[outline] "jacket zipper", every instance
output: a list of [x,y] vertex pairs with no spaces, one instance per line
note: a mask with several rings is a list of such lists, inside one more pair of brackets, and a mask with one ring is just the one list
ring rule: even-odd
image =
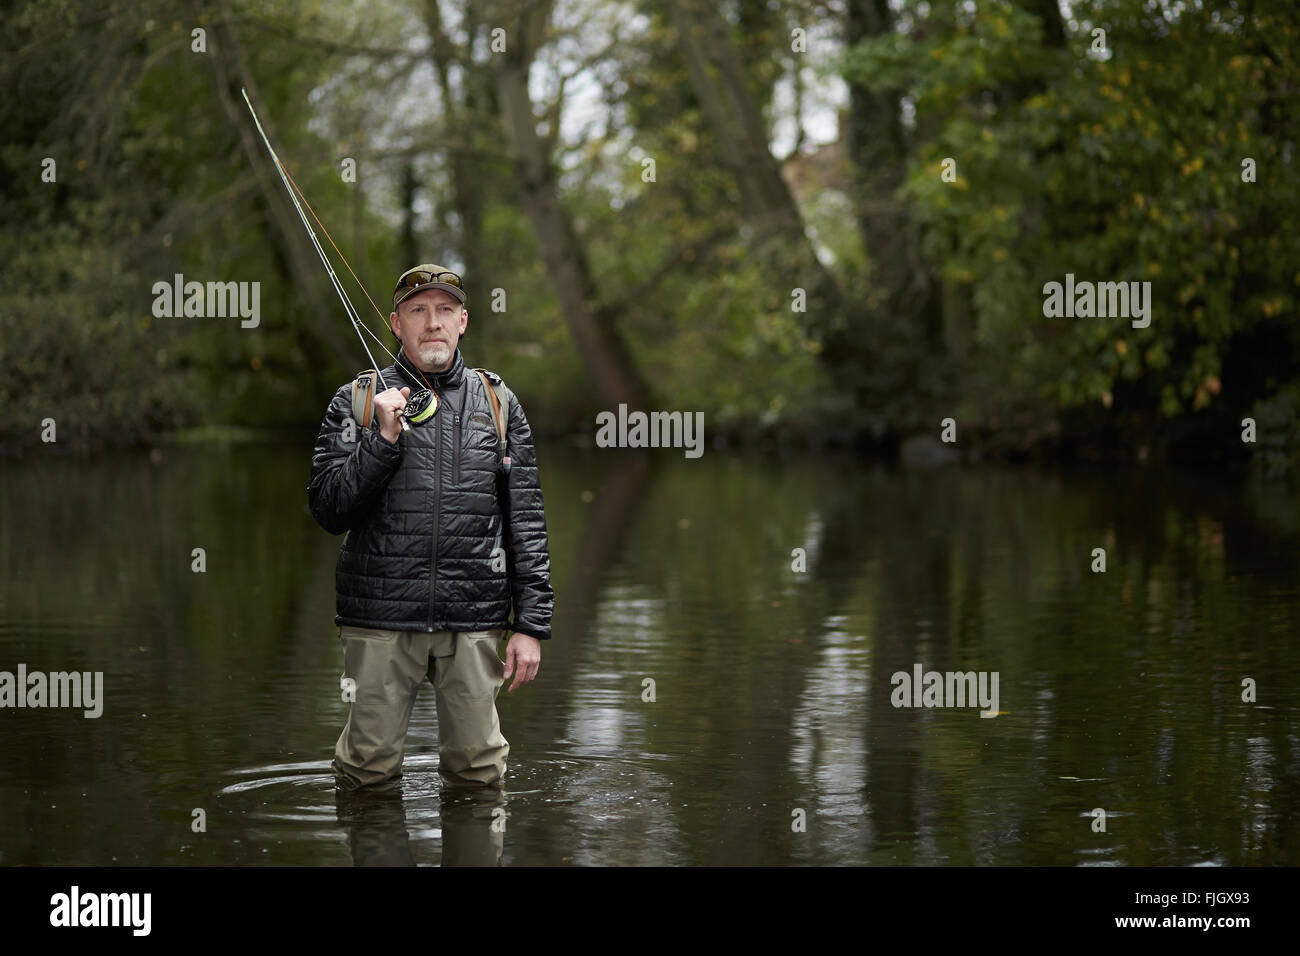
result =
[[434,484],[435,509],[434,513],[431,555],[431,567],[429,601],[429,631],[436,632],[434,617],[434,601],[436,590],[438,538],[440,533],[440,476],[442,455],[441,440],[443,430],[440,424],[446,417],[440,418],[435,414],[435,434],[432,442],[435,456]]
[[455,417],[455,433],[453,437],[454,443],[453,476],[453,485],[458,488],[460,483],[460,464],[462,437],[461,426],[461,417],[458,413]]

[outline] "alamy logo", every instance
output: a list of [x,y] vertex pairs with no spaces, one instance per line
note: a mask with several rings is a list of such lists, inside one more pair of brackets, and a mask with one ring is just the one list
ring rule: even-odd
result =
[[1150,325],[1151,283],[1147,281],[1093,283],[1089,281],[1075,282],[1073,274],[1067,274],[1065,285],[1055,281],[1046,283],[1043,288],[1044,297],[1043,315],[1050,318],[1069,317],[1132,318],[1132,328],[1145,328]]
[[25,663],[19,663],[16,675],[8,671],[0,671],[0,707],[33,708],[84,708],[84,717],[95,719],[101,716],[103,708],[103,672],[51,672],[47,674],[38,671],[28,672]]
[[981,718],[995,718],[999,712],[999,672],[923,672],[923,664],[914,664],[912,675],[902,670],[891,675],[891,683],[895,688],[891,694],[891,703],[895,708],[970,707],[981,706]]
[[151,893],[81,893],[78,886],[73,885],[68,893],[56,893],[50,899],[51,906],[50,925],[56,927],[132,927],[134,936],[148,936],[151,930]]
[[613,411],[602,411],[596,415],[597,430],[596,443],[598,447],[642,448],[649,447],[664,447],[685,448],[685,458],[699,458],[703,453],[704,412],[651,412],[635,411],[628,413],[626,404],[619,404],[617,417]]
[[183,274],[175,274],[173,283],[161,280],[153,284],[152,291],[155,296],[152,313],[156,318],[185,317],[213,318],[240,316],[242,328],[256,328],[260,323],[260,282],[214,282],[184,281]]

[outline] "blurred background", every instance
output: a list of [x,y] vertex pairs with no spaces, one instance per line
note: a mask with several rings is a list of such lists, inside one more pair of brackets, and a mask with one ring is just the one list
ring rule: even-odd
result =
[[[594,412],[618,405],[705,411],[709,435],[845,443],[891,455],[911,435],[937,436],[941,418],[956,419],[961,448],[1005,456],[1265,460],[1274,473],[1293,465],[1300,431],[1296,298],[1300,280],[1300,179],[1295,162],[1300,14],[1291,2],[929,2],[925,0],[565,2],[187,3],[99,4],[55,1],[13,3],[4,16],[2,232],[3,432],[10,443],[30,441],[53,404],[63,441],[128,441],[199,426],[316,427],[332,390],[368,364],[249,119],[238,89],[248,88],[281,157],[385,316],[396,274],[425,260],[463,270],[469,292],[468,360],[504,374],[542,433],[593,433]],[[260,281],[262,322],[251,330],[230,319],[154,318],[152,285],[179,273],[200,281]],[[1154,301],[1147,329],[1120,319],[1044,318],[1042,285],[1070,274],[1088,281],[1150,281]],[[393,340],[337,258],[349,296],[390,346]],[[1242,417],[1257,419],[1257,442],[1241,442]],[[57,182],[42,182],[43,158],[57,161]]]

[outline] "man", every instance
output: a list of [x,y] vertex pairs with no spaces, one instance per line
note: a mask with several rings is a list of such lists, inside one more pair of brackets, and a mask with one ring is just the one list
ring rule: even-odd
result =
[[[355,423],[351,382],[338,390],[329,406],[315,446],[308,496],[316,520],[333,535],[346,532],[336,569],[337,617],[345,658],[344,689],[352,704],[332,762],[339,789],[392,789],[400,780],[406,730],[415,698],[425,678],[436,689],[441,777],[445,788],[502,788],[509,745],[501,733],[494,699],[507,676],[515,675],[508,692],[533,680],[539,667],[541,641],[549,639],[553,597],[543,502],[530,428],[521,406],[495,375],[487,373],[493,388],[463,362],[458,344],[467,327],[466,293],[460,276],[435,264],[421,264],[401,274],[394,291],[390,327],[402,346],[395,364],[382,372],[387,389],[374,397],[371,428]],[[409,398],[426,388],[437,396],[436,410],[403,430],[401,418]],[[500,451],[492,398],[501,394],[500,413],[507,417],[507,458]],[[496,650],[500,636],[512,629],[503,663]]]

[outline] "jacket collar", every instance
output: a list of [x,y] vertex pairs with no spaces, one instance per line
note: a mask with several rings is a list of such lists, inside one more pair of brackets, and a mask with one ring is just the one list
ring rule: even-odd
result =
[[463,379],[465,367],[460,349],[456,348],[451,365],[446,371],[437,373],[423,372],[423,379],[403,351],[399,351],[394,368],[400,378],[415,391],[426,388],[425,379],[436,390],[459,387]]

